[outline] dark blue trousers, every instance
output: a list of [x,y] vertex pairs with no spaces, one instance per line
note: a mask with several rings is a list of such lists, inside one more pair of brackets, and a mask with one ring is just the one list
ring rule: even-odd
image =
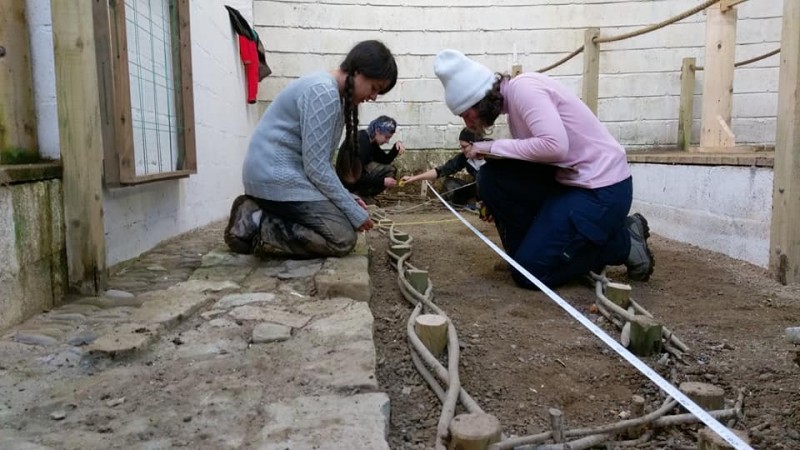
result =
[[[517,160],[487,160],[478,173],[480,195],[493,217],[505,250],[514,260],[549,287],[556,287],[608,265],[624,264],[630,250],[630,237],[624,223],[632,202],[632,182],[630,178],[605,188],[589,189],[560,185],[554,179],[556,167]],[[512,269],[514,279],[521,287],[532,288],[536,287],[517,271]]]

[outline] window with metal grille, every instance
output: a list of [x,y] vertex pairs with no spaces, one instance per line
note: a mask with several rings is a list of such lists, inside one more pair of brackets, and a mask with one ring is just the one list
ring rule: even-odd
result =
[[196,172],[196,154],[193,124],[194,120],[192,93],[189,11],[189,0],[105,0],[95,3],[95,35],[97,42],[98,64],[103,112],[104,162],[105,181],[107,185],[124,185],[184,177]]

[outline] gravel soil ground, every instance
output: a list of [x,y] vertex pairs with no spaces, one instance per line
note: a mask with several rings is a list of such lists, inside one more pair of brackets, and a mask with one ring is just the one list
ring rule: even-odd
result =
[[[516,288],[500,257],[442,207],[431,204],[408,210],[414,203],[394,201],[381,209],[395,222],[395,227],[413,236],[412,265],[429,271],[435,301],[452,319],[458,332],[461,347],[460,376],[462,385],[485,411],[499,418],[506,435],[525,435],[549,430],[548,408],[562,409],[568,429],[616,422],[629,413],[631,397],[639,394],[647,400],[646,412],[657,408],[664,401],[659,389],[542,293]],[[732,404],[741,388],[745,391],[744,416],[733,428],[748,431],[754,449],[800,449],[800,368],[794,360],[797,350],[784,339],[784,329],[800,322],[800,288],[779,285],[761,268],[716,253],[660,237],[656,228],[649,241],[657,260],[654,276],[646,283],[627,281],[623,267],[609,269],[609,278],[633,285],[632,296],[691,348],[683,363],[657,355],[642,360],[677,386],[684,381],[702,381],[724,388],[727,403]],[[406,322],[412,308],[398,290],[396,272],[386,254],[389,238],[374,230],[368,238],[373,251],[370,270],[373,287],[371,307],[374,316],[379,383],[390,396],[392,411],[390,444],[393,449],[432,448],[442,406],[411,364],[406,337]],[[620,332],[593,311],[594,291],[586,282],[557,289],[558,294],[616,338]],[[658,430],[645,448],[693,448],[700,425]],[[498,242],[493,225],[481,222],[473,212],[464,215],[491,240]]]

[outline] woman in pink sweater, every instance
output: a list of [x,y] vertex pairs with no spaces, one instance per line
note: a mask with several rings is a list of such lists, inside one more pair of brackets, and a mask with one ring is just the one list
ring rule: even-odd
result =
[[[451,111],[463,119],[467,127],[483,135],[500,114],[506,114],[512,138],[478,142],[462,150],[469,159],[489,157],[479,173],[480,194],[495,222],[506,252],[547,286],[555,287],[608,265],[626,264],[631,280],[646,281],[653,272],[654,260],[645,240],[650,236],[647,221],[639,213],[627,218],[632,200],[632,181],[625,151],[584,103],[562,84],[543,74],[527,73],[513,78],[495,73],[455,50],[443,50],[436,57],[434,71],[444,86],[446,104]],[[515,281],[525,287],[534,287],[525,277],[514,271]]]

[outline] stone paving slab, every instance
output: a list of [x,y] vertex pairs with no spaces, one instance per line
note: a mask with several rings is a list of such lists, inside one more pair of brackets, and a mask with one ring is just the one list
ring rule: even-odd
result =
[[368,302],[370,297],[370,283],[368,271],[368,258],[363,256],[346,256],[341,258],[328,258],[325,263],[315,277],[315,281],[318,296],[323,298],[346,297],[359,301]]
[[9,399],[0,398],[0,448],[62,449],[105,448],[335,448],[387,449],[388,397],[378,391],[372,317],[369,307],[368,246],[360,235],[360,251],[348,257],[311,260],[263,260],[219,250],[219,230],[215,240],[198,236],[191,242],[172,241],[129,264],[110,278],[114,289],[99,297],[83,297],[4,332],[0,341],[0,389]]
[[311,449],[349,450],[354,449],[369,449],[374,450],[389,449],[386,439],[388,434],[389,414],[389,397],[383,393],[373,393],[344,397],[334,396],[302,397],[283,402],[267,405],[264,409],[268,419],[260,434],[260,442],[254,447],[260,450]]

